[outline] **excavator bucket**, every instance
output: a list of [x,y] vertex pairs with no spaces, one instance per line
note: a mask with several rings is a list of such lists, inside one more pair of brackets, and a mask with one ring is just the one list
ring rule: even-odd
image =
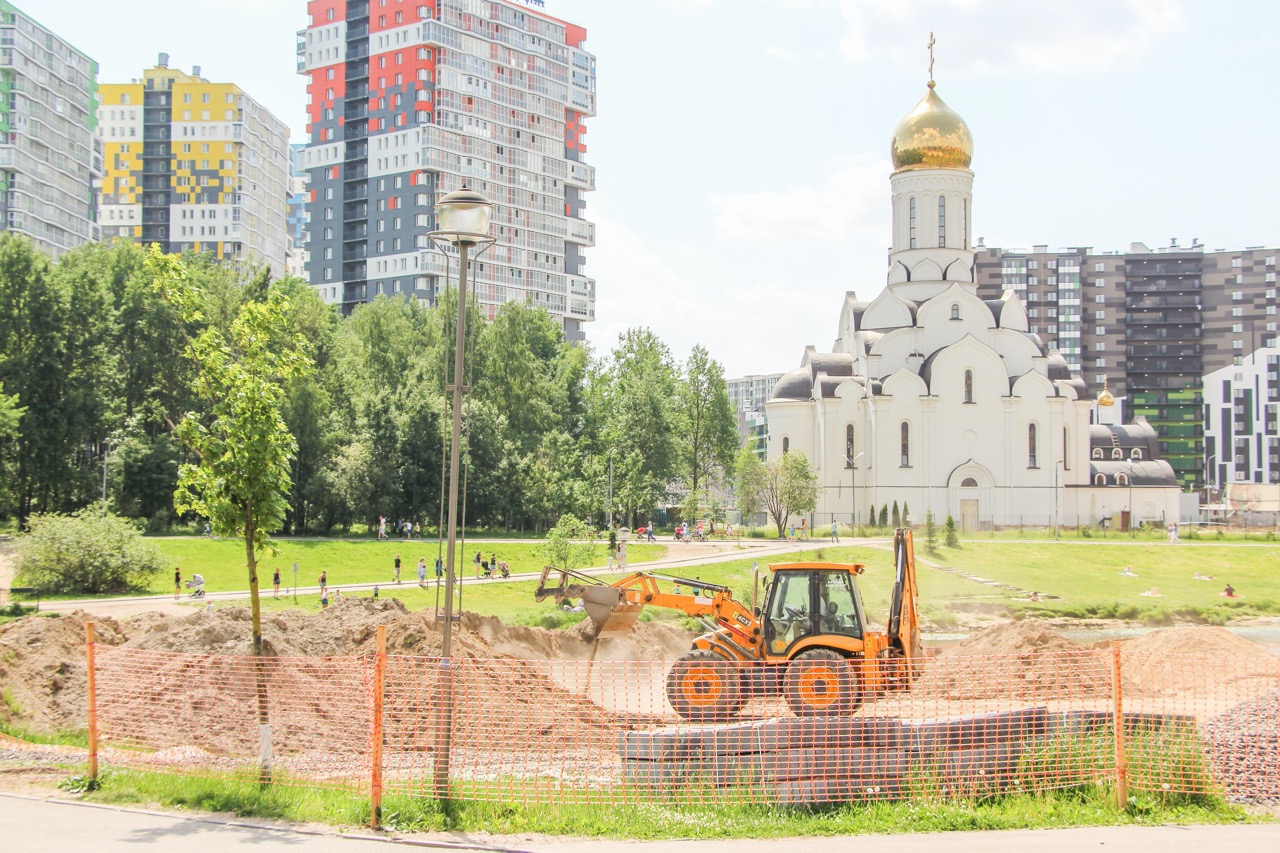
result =
[[918,594],[912,532],[905,527],[897,531],[894,539],[895,581],[891,595],[888,634],[890,645],[898,648],[907,660],[907,671],[911,677],[918,675],[920,661],[923,655],[921,639],[921,622],[918,609]]
[[[582,607],[594,624],[594,638],[605,638],[629,634],[644,605],[625,601],[622,590],[606,584],[598,579],[582,573],[545,566],[535,593],[536,600],[541,601],[549,597],[561,604],[570,599],[581,599]],[[558,583],[553,586],[548,585],[548,577],[557,570],[560,574]]]
[[629,634],[643,608],[642,604],[624,602],[621,590],[608,586],[589,586],[582,589],[581,603],[595,626],[595,636],[600,639]]

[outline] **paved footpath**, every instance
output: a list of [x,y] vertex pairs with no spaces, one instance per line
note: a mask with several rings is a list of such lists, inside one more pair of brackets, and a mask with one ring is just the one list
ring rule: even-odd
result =
[[846,853],[850,848],[873,853],[983,851],[1017,853],[1032,849],[1039,853],[1086,850],[1153,851],[1160,853],[1201,853],[1208,848],[1241,851],[1273,851],[1280,847],[1280,825],[1169,826],[827,837],[795,839],[637,842],[524,836],[506,837],[442,833],[389,836],[359,830],[342,835],[327,826],[310,830],[242,820],[227,816],[192,816],[13,796],[0,794],[0,838],[3,849],[31,853],[86,851],[109,853],[146,850],[208,853],[231,850],[278,851],[306,849],[307,853],[359,853],[396,846],[437,849],[571,853],[746,853],[803,849],[808,853]]

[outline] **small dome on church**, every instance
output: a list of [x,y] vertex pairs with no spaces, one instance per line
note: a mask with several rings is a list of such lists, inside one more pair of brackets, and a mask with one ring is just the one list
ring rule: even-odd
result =
[[973,154],[973,144],[970,132],[964,120],[944,103],[934,89],[934,84],[930,80],[928,92],[900,122],[894,132],[891,147],[891,157],[895,171],[922,169],[969,169]]

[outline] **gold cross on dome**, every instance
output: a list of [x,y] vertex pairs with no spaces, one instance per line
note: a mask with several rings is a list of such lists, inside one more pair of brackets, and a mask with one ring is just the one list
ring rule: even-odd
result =
[[929,64],[929,81],[931,88],[934,82],[933,79],[934,53],[933,49],[936,43],[933,31],[930,34],[930,39],[927,46],[928,47],[930,59]]

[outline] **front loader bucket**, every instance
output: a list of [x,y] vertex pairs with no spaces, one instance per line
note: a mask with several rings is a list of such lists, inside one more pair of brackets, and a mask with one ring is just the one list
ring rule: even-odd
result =
[[580,590],[583,607],[594,624],[596,638],[604,638],[628,635],[643,608],[643,604],[634,604],[623,601],[622,591],[616,588],[607,586],[590,586]]

